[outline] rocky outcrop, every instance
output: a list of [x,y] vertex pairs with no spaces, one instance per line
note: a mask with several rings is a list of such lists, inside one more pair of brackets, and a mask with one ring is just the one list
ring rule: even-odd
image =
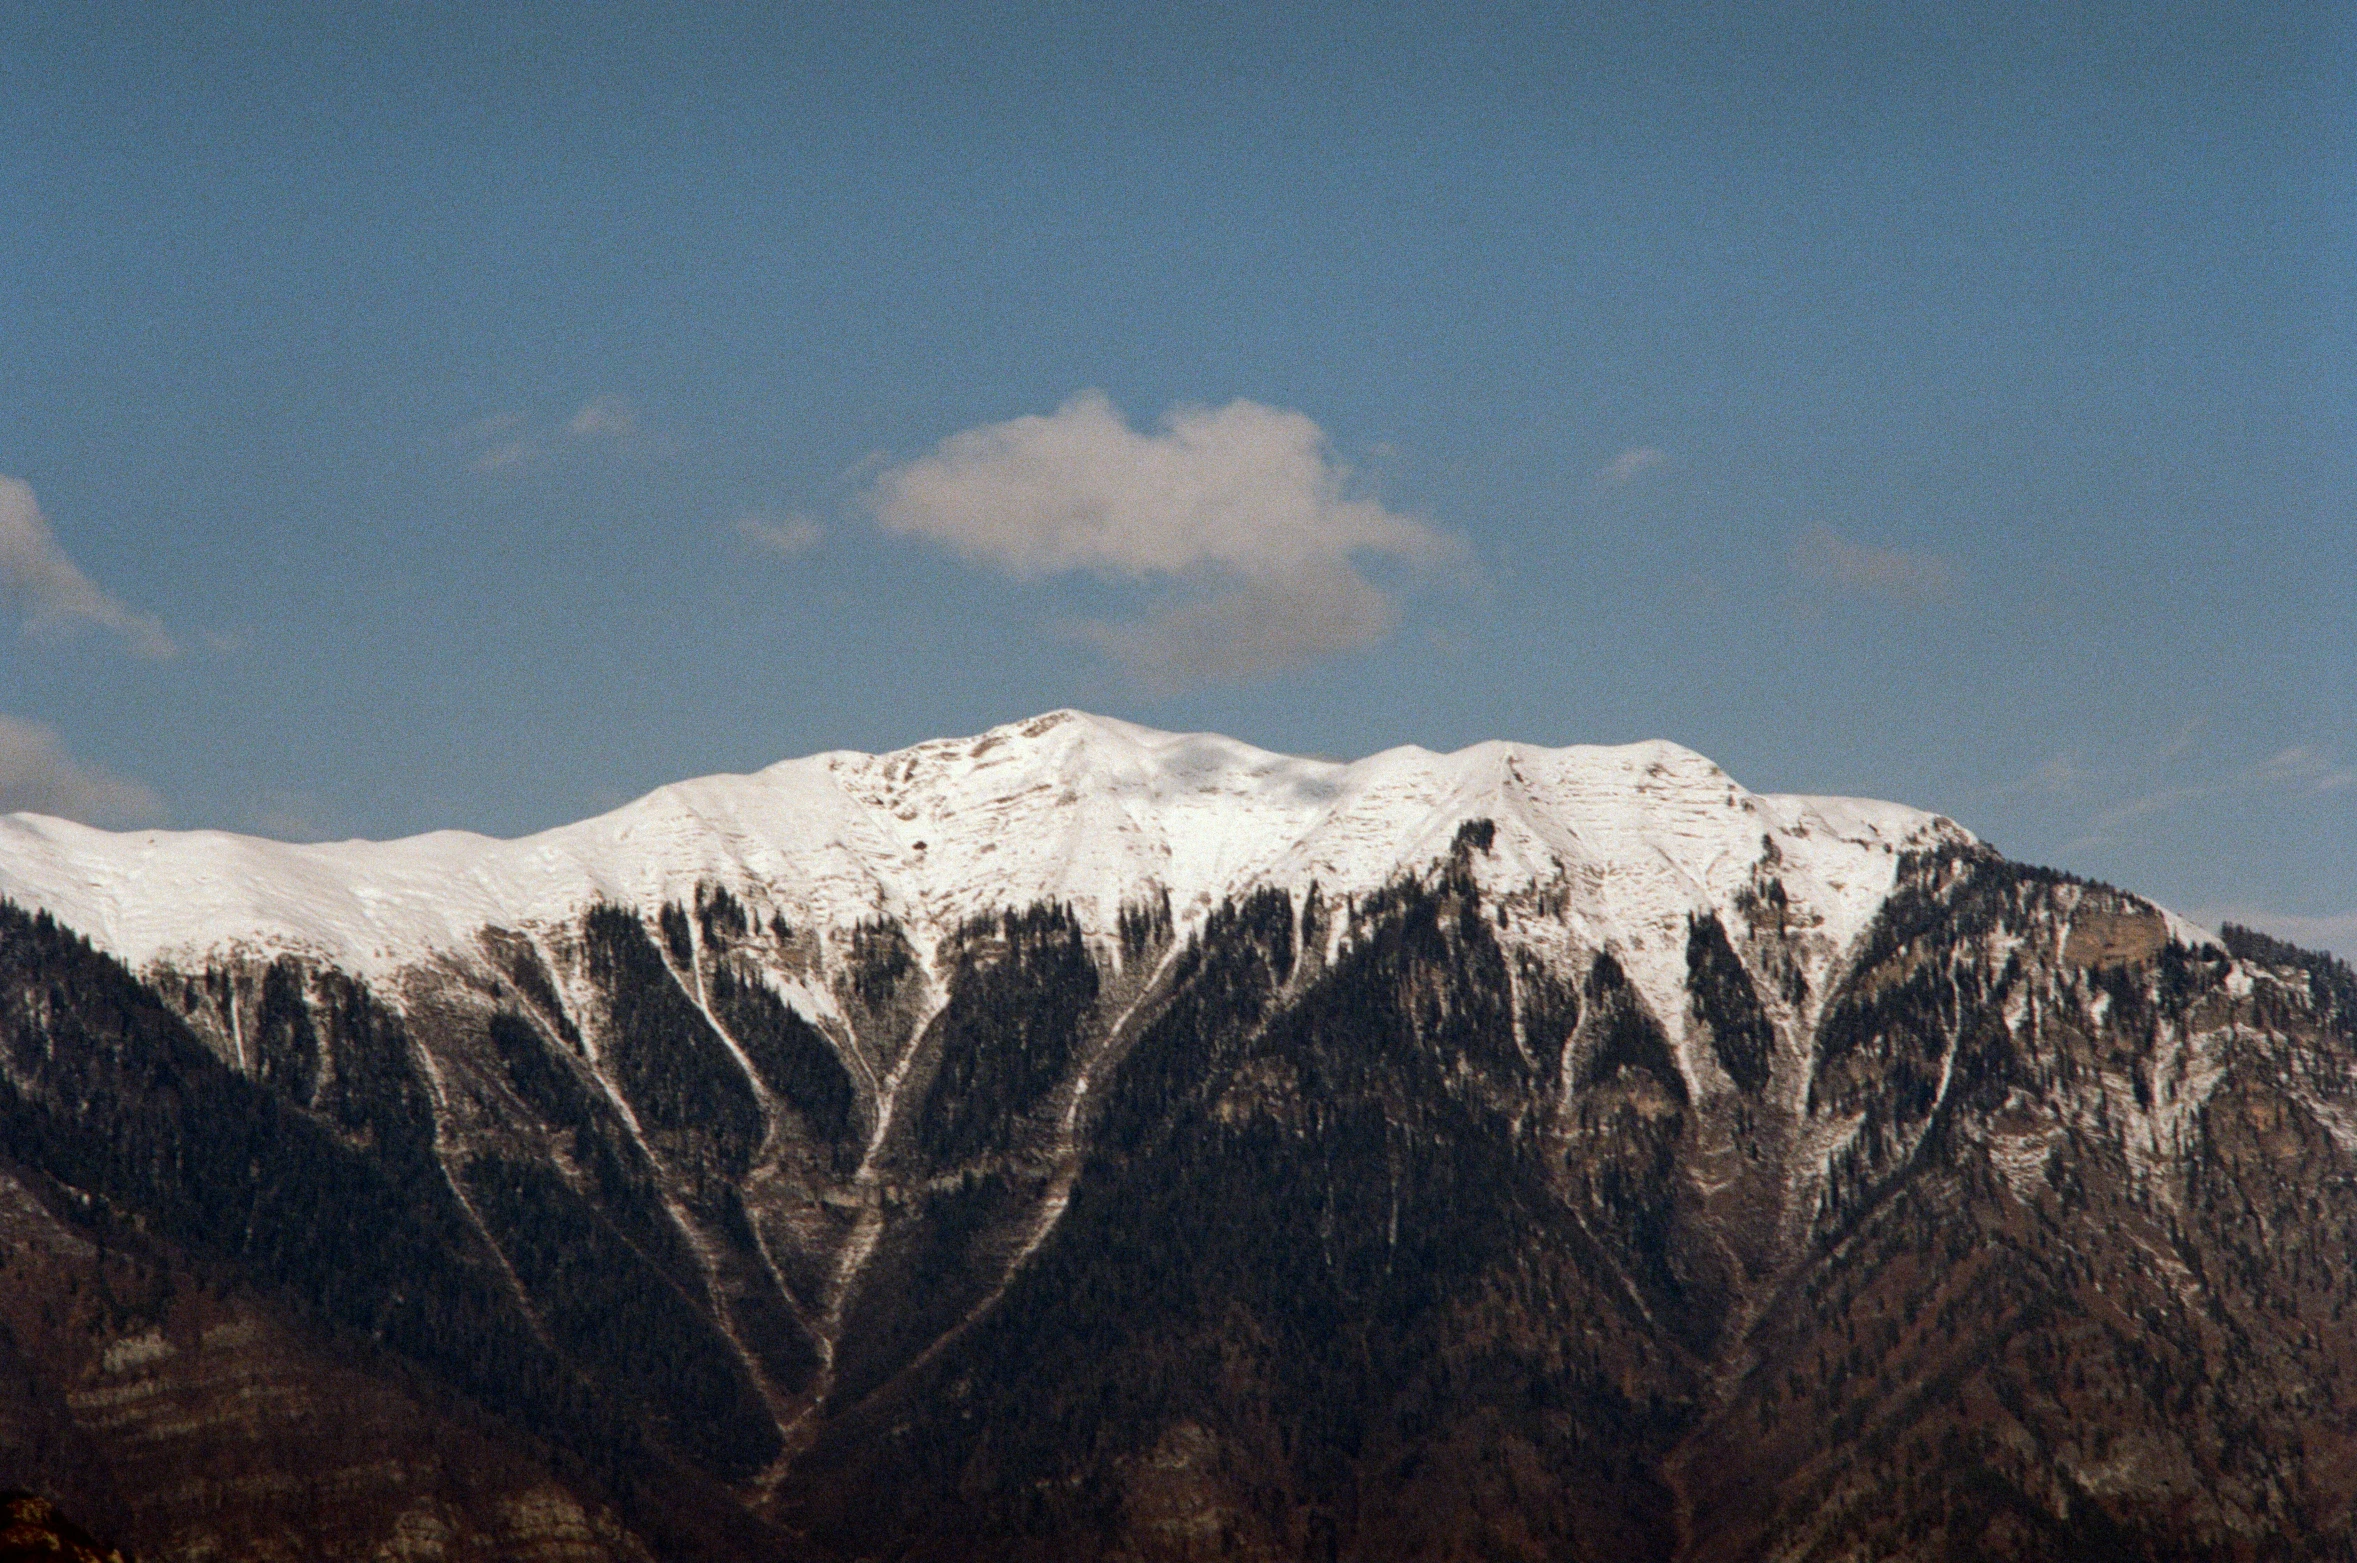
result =
[[127,1563],[122,1552],[105,1546],[65,1518],[49,1500],[21,1490],[0,1491],[0,1563]]

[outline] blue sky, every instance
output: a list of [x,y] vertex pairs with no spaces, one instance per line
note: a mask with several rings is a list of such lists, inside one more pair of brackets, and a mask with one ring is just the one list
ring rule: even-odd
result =
[[1753,788],[1884,795],[1948,812],[2007,850],[2357,953],[2357,144],[2350,12],[2314,6],[1441,6],[547,7],[386,5],[12,7],[0,72],[0,807],[301,836],[541,828],[677,778],[838,746],[880,749],[1069,704],[1303,752],[1669,737],[1710,754]]

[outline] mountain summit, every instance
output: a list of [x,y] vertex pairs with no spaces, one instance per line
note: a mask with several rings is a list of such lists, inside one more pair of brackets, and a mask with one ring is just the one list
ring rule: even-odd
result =
[[1001,1558],[2265,1557],[2332,1554],[2356,1537],[2357,1341],[2345,1320],[2357,1219],[2357,982],[2337,963],[2232,930],[2223,941],[2128,893],[2007,861],[1948,820],[1888,803],[1754,794],[1679,746],[1405,748],[1340,765],[1066,711],[881,756],[832,753],[664,788],[605,816],[515,841],[461,834],[300,847],[215,833],[109,833],[21,814],[0,822],[0,1218],[12,1236],[0,1417],[58,1496],[143,1554]]
[[926,952],[973,916],[1044,902],[1067,907],[1090,938],[1112,940],[1123,909],[1166,900],[1179,929],[1197,929],[1219,904],[1264,888],[1362,895],[1443,859],[1468,820],[1495,825],[1479,877],[1502,891],[1545,885],[1573,898],[1588,940],[1632,954],[1650,977],[1677,965],[1688,916],[1726,914],[1765,855],[1821,932],[1820,959],[1855,936],[1891,888],[1898,853],[1972,841],[1951,821],[1899,806],[1862,800],[1750,794],[1704,757],[1668,742],[1558,748],[1491,742],[1446,755],[1404,746],[1349,764],[1281,756],[1211,734],[1175,734],[1070,710],[882,755],[835,752],[667,786],[604,816],[512,841],[445,831],[399,841],[295,845],[208,831],[110,833],[31,815],[0,818],[0,894],[50,911],[135,968],[231,955],[306,954],[373,977],[474,946],[481,929],[561,927],[599,903],[657,905],[723,887],[762,916],[825,932],[891,918]]

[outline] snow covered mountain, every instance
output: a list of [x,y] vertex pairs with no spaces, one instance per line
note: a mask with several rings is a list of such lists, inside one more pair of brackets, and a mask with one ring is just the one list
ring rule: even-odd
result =
[[394,842],[294,845],[215,832],[107,832],[35,815],[0,818],[0,895],[49,911],[135,969],[200,967],[209,960],[300,955],[375,981],[475,946],[482,930],[566,928],[593,905],[693,904],[699,889],[726,888],[765,924],[774,916],[832,939],[876,918],[895,920],[927,957],[971,917],[1044,902],[1069,906],[1092,941],[1114,942],[1121,910],[1167,900],[1178,928],[1196,930],[1216,906],[1261,888],[1363,895],[1441,860],[1468,819],[1498,826],[1480,876],[1493,894],[1544,888],[1565,900],[1572,936],[1616,952],[1664,1013],[1675,1013],[1689,915],[1728,913],[1766,860],[1812,928],[1809,962],[1821,967],[1858,935],[1891,887],[1898,853],[1971,841],[1953,822],[1889,803],[1751,794],[1703,757],[1667,742],[1553,749],[1494,741],[1445,756],[1409,746],[1347,764],[1274,755],[1215,735],[1169,733],[1063,710],[963,740],[936,741],[882,756],[834,752],[666,787],[604,816],[513,841],[448,831]]
[[[2230,946],[2133,895],[2005,861],[1948,820],[1887,803],[1756,794],[1676,745],[1392,751],[1343,765],[1061,712],[888,755],[827,754],[665,788],[600,818],[510,842],[457,833],[303,847],[214,833],[106,832],[20,814],[0,825],[0,1221],[39,1262],[0,1327],[26,1339],[128,1264],[174,1302],[94,1313],[0,1392],[0,1429],[41,1427],[70,1507],[150,1555],[293,1548],[356,1557],[428,1533],[447,1557],[579,1543],[571,1556],[1643,1556],[2050,1556],[2326,1544],[2357,1522],[2335,1462],[2357,1454],[2337,1375],[2357,1362],[2334,1245],[2357,1235],[2357,991],[2344,968],[2246,935]],[[387,1411],[362,1425],[339,1392],[357,1341]],[[205,1468],[221,1490],[314,1497],[201,1502],[154,1473]],[[183,1283],[224,1266],[253,1290],[227,1317]],[[290,1386],[275,1421],[218,1389],[257,1378]],[[347,1450],[340,1464],[289,1465],[289,1443]],[[2153,1362],[2212,1397],[2191,1416]]]

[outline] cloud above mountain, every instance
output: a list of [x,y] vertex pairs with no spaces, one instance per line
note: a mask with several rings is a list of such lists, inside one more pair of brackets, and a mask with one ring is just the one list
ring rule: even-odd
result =
[[175,657],[179,648],[156,617],[132,609],[92,581],[61,546],[28,483],[0,475],[0,591],[18,608],[24,630],[36,634],[55,634],[93,626],[117,636],[131,653],[153,661]]
[[55,729],[42,724],[0,713],[0,814],[24,811],[57,816],[95,825],[120,827],[160,823],[166,812],[161,800],[150,788],[74,758]]
[[1160,598],[1142,617],[1073,626],[1151,688],[1277,673],[1380,641],[1398,622],[1398,593],[1365,573],[1373,560],[1415,570],[1439,565],[1463,551],[1456,537],[1362,493],[1318,424],[1303,414],[1240,399],[1221,407],[1174,408],[1151,432],[1137,431],[1103,393],[1085,390],[1050,414],[1021,417],[955,434],[926,455],[879,474],[864,494],[866,506],[883,530],[938,542],[974,564],[1023,581],[1073,575],[1149,586]]
[[824,531],[816,520],[801,512],[762,507],[745,511],[736,517],[735,530],[743,540],[759,550],[782,557],[788,557],[808,551],[824,539]]
[[580,408],[565,424],[564,432],[572,438],[586,440],[621,440],[639,432],[639,420],[635,411],[626,401],[608,396],[594,399]]
[[1623,486],[1667,462],[1667,453],[1657,447],[1643,446],[1624,450],[1596,473],[1596,482],[1607,487]]
[[1821,585],[1891,599],[1921,602],[1952,597],[1961,585],[1961,573],[1949,559],[1933,553],[1852,541],[1819,524],[1796,541],[1791,552],[1791,564],[1800,575]]
[[545,471],[565,461],[599,449],[630,455],[664,454],[672,443],[658,432],[650,431],[633,404],[616,396],[598,396],[586,402],[560,424],[529,420],[517,413],[504,413],[481,418],[452,433],[452,444],[469,453],[468,464],[475,473],[496,477],[514,477]]

